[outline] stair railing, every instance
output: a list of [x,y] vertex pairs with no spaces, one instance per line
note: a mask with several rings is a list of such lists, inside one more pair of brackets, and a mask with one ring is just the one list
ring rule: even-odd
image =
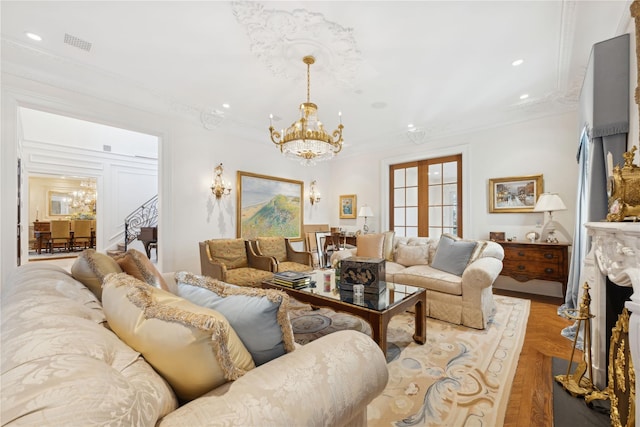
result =
[[157,194],[127,216],[124,221],[125,234],[124,243],[124,250],[127,251],[127,245],[136,239],[140,232],[142,227],[153,227],[157,226],[158,216],[158,196]]

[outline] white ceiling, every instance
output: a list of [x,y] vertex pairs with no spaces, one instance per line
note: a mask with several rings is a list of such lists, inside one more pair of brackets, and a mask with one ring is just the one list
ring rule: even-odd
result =
[[[427,143],[437,138],[575,110],[592,44],[624,33],[630,24],[629,1],[581,1],[300,1],[280,2],[160,1],[43,1],[2,1],[0,5],[2,32],[2,71],[155,111],[180,115],[206,126],[268,143],[269,114],[282,118],[273,125],[285,128],[298,117],[297,105],[306,100],[306,69],[301,56],[313,54],[318,60],[311,68],[311,101],[318,105],[319,115],[327,128],[336,128],[341,110],[344,124],[345,150],[356,152],[392,144],[413,144],[406,131],[410,122],[419,129],[417,143]],[[92,45],[88,51],[64,42],[66,33]],[[26,38],[25,31],[37,32],[44,40],[37,42]],[[522,66],[512,67],[512,61],[524,58]],[[526,92],[530,98],[519,99]]]

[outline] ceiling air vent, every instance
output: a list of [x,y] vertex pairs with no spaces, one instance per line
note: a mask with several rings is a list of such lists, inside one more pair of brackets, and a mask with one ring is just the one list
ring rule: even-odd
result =
[[86,41],[72,35],[68,34],[65,33],[64,39],[64,43],[68,44],[69,45],[86,51],[89,52],[92,46],[92,43]]

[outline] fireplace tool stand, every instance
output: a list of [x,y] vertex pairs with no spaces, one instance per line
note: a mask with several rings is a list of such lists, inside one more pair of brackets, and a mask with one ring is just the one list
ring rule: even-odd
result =
[[[571,355],[568,366],[566,375],[555,375],[555,381],[557,382],[574,397],[583,397],[595,391],[596,389],[592,381],[593,376],[592,363],[591,340],[591,319],[596,316],[591,314],[590,309],[591,298],[589,292],[589,285],[585,282],[583,286],[584,292],[579,309],[569,309],[562,311],[568,318],[577,321],[577,329],[573,344]],[[583,327],[583,349],[584,347],[583,359],[577,366],[573,374],[570,373],[573,359],[581,326]],[[588,372],[588,377],[584,375]]]

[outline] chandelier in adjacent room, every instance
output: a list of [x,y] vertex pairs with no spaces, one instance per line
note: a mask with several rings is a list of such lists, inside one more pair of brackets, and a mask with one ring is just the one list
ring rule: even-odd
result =
[[281,152],[287,157],[299,160],[304,164],[311,165],[331,158],[341,151],[343,142],[342,133],[343,127],[340,114],[340,125],[331,134],[327,132],[317,116],[317,106],[310,102],[310,65],[315,64],[315,58],[311,56],[304,56],[303,61],[307,66],[307,102],[300,104],[300,118],[289,127],[280,131],[276,131],[271,123],[269,128],[272,141],[279,147]]

